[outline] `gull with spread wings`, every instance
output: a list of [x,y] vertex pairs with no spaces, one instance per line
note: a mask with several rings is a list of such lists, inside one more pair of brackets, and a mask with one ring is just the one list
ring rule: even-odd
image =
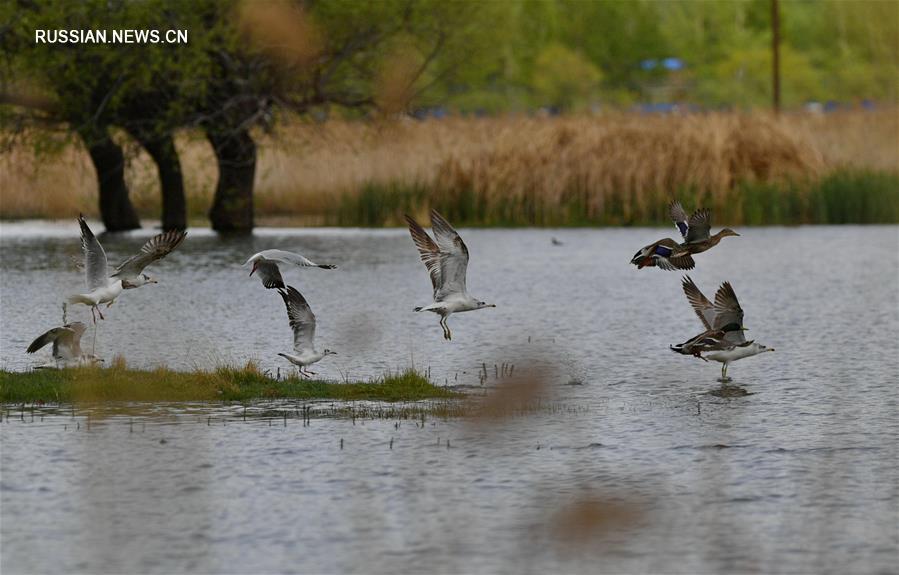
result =
[[421,307],[415,307],[414,311],[430,311],[441,316],[440,324],[443,329],[445,339],[452,340],[452,334],[446,322],[451,314],[497,306],[472,298],[466,291],[466,273],[469,260],[469,251],[457,232],[436,210],[431,210],[431,222],[434,239],[409,215],[405,215],[411,236],[429,273],[432,282],[434,303]]
[[314,350],[314,343],[316,323],[316,318],[308,303],[299,291],[290,286],[278,289],[287,309],[289,324],[294,334],[294,346],[295,354],[279,353],[278,354],[297,366],[299,374],[308,377],[316,374],[305,369],[310,365],[319,361],[328,355],[336,355],[336,352],[326,349],[320,352]]
[[70,296],[67,301],[70,304],[81,304],[90,306],[95,324],[97,314],[104,319],[98,305],[106,303],[108,309],[123,290],[137,288],[150,283],[159,283],[142,271],[154,262],[166,256],[182,242],[186,236],[186,231],[170,231],[156,235],[145,243],[139,252],[116,267],[112,275],[108,275],[107,257],[104,249],[81,214],[78,219],[81,230],[81,240],[84,257],[84,267],[88,292]]
[[92,354],[83,353],[80,344],[82,336],[88,327],[83,322],[72,322],[72,323],[50,329],[34,340],[27,349],[27,353],[31,354],[52,343],[52,355],[57,367],[61,364],[66,367],[97,363],[103,361]]
[[715,246],[725,237],[740,235],[729,228],[725,228],[714,235],[710,235],[711,212],[706,209],[696,210],[688,219],[679,201],[674,201],[669,206],[669,215],[683,237],[683,243],[679,243],[670,238],[665,238],[643,248],[635,254],[630,262],[639,268],[648,267],[657,267],[668,271],[693,269],[696,265],[691,255],[703,252]]
[[276,249],[270,249],[254,254],[242,265],[246,266],[252,264],[250,276],[257,272],[262,283],[267,289],[278,288],[286,288],[279,268],[279,264],[288,264],[300,267],[315,267],[323,269],[336,269],[337,265],[327,264],[318,264],[297,253]]
[[723,282],[716,294],[714,303],[708,300],[688,275],[683,280],[683,289],[687,298],[706,330],[688,341],[671,347],[672,351],[686,355],[693,355],[702,359],[722,362],[722,372],[720,382],[725,383],[730,381],[727,377],[728,363],[775,349],[745,339],[743,323],[744,313],[729,282]]

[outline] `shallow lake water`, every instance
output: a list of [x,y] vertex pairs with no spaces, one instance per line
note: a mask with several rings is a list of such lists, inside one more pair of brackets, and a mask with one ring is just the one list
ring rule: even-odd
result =
[[[480,386],[483,366],[488,365],[486,387],[497,383],[493,365],[548,366],[548,401],[530,414],[506,420],[297,417],[303,404],[284,402],[250,408],[217,404],[59,408],[3,407],[0,434],[0,572],[23,572],[619,572],[892,572],[899,557],[899,226],[747,228],[704,255],[691,275],[709,298],[725,279],[732,283],[746,314],[747,336],[777,350],[733,363],[728,373],[750,396],[717,398],[719,364],[673,354],[666,348],[702,331],[680,288],[680,274],[628,265],[636,249],[673,231],[658,229],[558,230],[462,230],[470,252],[469,291],[498,308],[455,315],[449,321],[454,341],[444,342],[436,316],[411,310],[430,301],[430,281],[405,230],[265,229],[248,238],[224,239],[197,229],[177,251],[149,270],[161,283],[124,293],[100,324],[95,349],[108,360],[119,354],[133,367],[205,368],[254,360],[272,373],[289,368],[276,352],[291,350],[292,339],[282,301],[239,265],[254,251],[272,247],[295,250],[340,270],[285,270],[285,280],[303,293],[318,316],[317,344],[338,351],[312,369],[324,378],[368,378],[413,365],[450,385]],[[0,228],[0,367],[20,372],[49,359],[24,353],[29,341],[61,320],[60,301],[84,285],[70,258],[81,252],[75,225],[5,222]],[[112,263],[131,254],[152,232],[100,237]],[[89,311],[70,309],[69,320],[89,318]]]

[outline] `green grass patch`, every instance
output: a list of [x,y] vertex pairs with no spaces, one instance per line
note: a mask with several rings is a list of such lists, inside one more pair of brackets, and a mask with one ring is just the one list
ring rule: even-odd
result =
[[163,369],[149,371],[129,369],[122,367],[100,368],[78,368],[24,372],[0,371],[0,403],[64,403],[118,401],[244,401],[262,399],[289,399],[377,400],[390,402],[458,398],[460,394],[434,385],[419,373],[411,369],[395,374],[389,374],[370,382],[336,382],[302,379],[295,376],[277,381],[250,364],[242,368],[225,367],[209,371],[181,372]]

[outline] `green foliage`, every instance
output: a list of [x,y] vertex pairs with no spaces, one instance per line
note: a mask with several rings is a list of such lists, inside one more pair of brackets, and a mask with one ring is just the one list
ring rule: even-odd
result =
[[[455,1],[407,0],[301,2],[297,0],[242,2],[235,0],[106,0],[22,2],[0,1],[0,23],[7,28],[0,38],[5,64],[0,70],[3,91],[24,83],[36,85],[51,97],[65,119],[114,124],[137,121],[159,130],[239,112],[238,120],[265,125],[273,119],[268,109],[277,103],[301,112],[327,105],[381,103],[390,112],[418,106],[446,105],[464,111],[524,110],[548,104],[571,110],[589,100],[621,105],[652,98],[659,86],[672,81],[684,88],[665,98],[685,99],[703,105],[767,106],[770,92],[770,0],[703,2],[532,0]],[[896,77],[899,66],[899,3],[864,0],[854,1],[781,1],[784,103],[796,106],[810,100],[898,99]],[[34,29],[90,29],[188,29],[189,44],[61,45],[35,44]],[[641,70],[641,61],[677,57],[686,63],[685,71]],[[298,41],[296,29],[278,30],[278,23],[295,17],[304,24]]]
[[568,111],[588,105],[595,94],[601,79],[601,72],[591,63],[579,54],[559,44],[550,44],[540,54],[535,63],[533,84],[536,100]]
[[[442,101],[462,110],[497,110],[497,95],[505,102],[504,110],[520,110],[546,104],[546,74],[537,69],[553,63],[546,53],[576,54],[601,74],[600,98],[603,103],[622,105],[653,98],[656,88],[672,83],[683,88],[663,97],[705,105],[768,106],[771,100],[771,0],[744,0],[728,2],[680,2],[595,0],[587,2],[576,0],[497,1],[491,4],[497,32],[490,49],[469,60],[466,83],[457,90],[438,91]],[[895,78],[899,68],[899,3],[861,0],[855,2],[794,0],[781,2],[783,102],[788,106],[798,106],[810,100],[854,101],[865,98],[896,102],[899,98]],[[673,56],[686,62],[685,70],[670,73],[659,67],[645,71],[639,66],[643,60],[658,60]],[[558,69],[572,68],[558,63]]]
[[242,368],[225,367],[213,371],[179,372],[163,369],[148,371],[127,369],[123,367],[99,368],[78,368],[58,370],[38,370],[24,373],[0,371],[0,403],[30,403],[35,402],[58,403],[117,401],[242,401],[283,398],[353,400],[408,401],[436,398],[457,398],[459,394],[432,384],[414,369],[388,375],[371,382],[347,382],[343,383],[304,379],[294,376],[279,381],[249,365]]

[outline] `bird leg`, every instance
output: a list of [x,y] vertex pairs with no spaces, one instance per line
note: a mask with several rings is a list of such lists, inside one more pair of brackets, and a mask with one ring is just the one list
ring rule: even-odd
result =
[[314,372],[309,371],[307,367],[306,374],[313,376],[317,374]]
[[112,306],[115,301],[116,300],[111,300],[113,301],[108,302],[106,306],[107,309]]
[[727,372],[728,364],[723,362],[722,367],[722,373],[720,381],[722,384],[722,386],[726,386],[726,384],[731,380],[726,376]]
[[442,316],[440,322],[442,328],[444,333],[444,337],[447,341],[452,339],[451,332],[446,322],[446,316]]
[[102,313],[99,307],[100,306],[95,306],[97,312],[101,320],[105,320],[105,318]]

